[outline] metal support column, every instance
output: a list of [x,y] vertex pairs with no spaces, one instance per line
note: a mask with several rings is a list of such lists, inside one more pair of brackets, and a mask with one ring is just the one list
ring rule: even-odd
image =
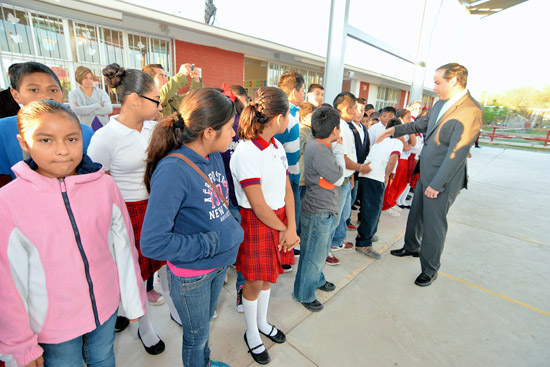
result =
[[350,0],[332,0],[331,5],[328,44],[325,68],[324,93],[324,101],[332,105],[334,98],[341,92],[344,68],[344,62],[347,33],[346,29],[348,21],[349,4]]

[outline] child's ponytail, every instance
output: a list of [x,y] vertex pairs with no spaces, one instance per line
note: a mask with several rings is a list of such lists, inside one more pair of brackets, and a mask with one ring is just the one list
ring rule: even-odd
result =
[[255,92],[254,102],[251,103],[242,111],[239,122],[238,133],[239,137],[247,140],[254,139],[262,132],[265,125],[279,114],[284,115],[289,111],[289,105],[287,96],[280,88],[274,87],[262,87]]

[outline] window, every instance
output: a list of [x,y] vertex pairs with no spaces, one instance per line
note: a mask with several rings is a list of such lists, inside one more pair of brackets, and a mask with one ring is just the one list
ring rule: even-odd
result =
[[399,104],[400,96],[401,91],[400,90],[387,87],[379,86],[378,88],[376,105],[375,106],[375,110],[377,111],[383,108],[388,106],[395,107]]
[[298,72],[303,76],[305,83],[304,87],[306,92],[310,84],[323,84],[323,73],[288,65],[276,63],[269,63],[268,76],[267,83],[271,86],[277,86],[280,76],[285,72],[291,70]]
[[[2,65],[5,73],[11,64],[18,62],[37,61],[49,66],[58,76],[65,91],[66,101],[69,91],[78,86],[74,77],[77,66],[86,66],[93,71],[98,87],[103,87],[110,95],[114,104],[118,103],[115,94],[107,89],[100,71],[107,65],[115,62],[124,67],[140,69],[148,63],[158,63],[163,65],[167,73],[172,72],[171,40],[142,34],[137,34],[100,25],[62,18],[28,9],[0,3],[0,46]],[[8,84],[7,73],[0,80],[4,89]]]

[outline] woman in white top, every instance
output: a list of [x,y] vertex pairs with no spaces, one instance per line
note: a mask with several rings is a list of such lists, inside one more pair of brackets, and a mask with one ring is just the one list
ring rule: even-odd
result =
[[[160,93],[153,80],[149,75],[139,70],[133,69],[126,70],[117,64],[112,64],[103,69],[103,73],[110,88],[116,88],[117,95],[121,103],[121,114],[113,116],[105,127],[97,131],[90,143],[88,150],[88,154],[92,160],[101,163],[105,171],[113,177],[122,195],[131,218],[142,278],[145,282],[166,263],[144,257],[141,252],[140,247],[141,230],[149,196],[144,184],[144,180],[146,152],[156,121],[152,121],[162,109],[160,103]],[[155,355],[164,351],[165,345],[153,329],[148,309],[146,313],[139,321],[138,336],[149,354]],[[169,305],[172,316],[176,321],[180,320],[169,296],[166,272],[161,278],[163,289],[164,297]],[[148,303],[152,304],[151,299],[148,291]]]
[[81,123],[91,127],[95,132],[109,121],[109,116],[113,111],[112,105],[109,96],[104,90],[94,87],[94,76],[91,70],[86,67],[80,66],[76,69],[75,78],[80,86],[68,93],[70,109],[77,115]]

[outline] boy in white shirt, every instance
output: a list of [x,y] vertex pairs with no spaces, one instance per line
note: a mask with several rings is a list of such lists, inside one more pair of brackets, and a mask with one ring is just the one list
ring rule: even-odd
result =
[[[361,207],[360,211],[361,219],[356,240],[356,251],[373,258],[378,259],[382,256],[372,248],[373,237],[377,230],[379,220],[383,203],[385,186],[396,166],[403,149],[403,142],[399,139],[386,138],[381,142],[373,145],[365,162],[370,162],[371,171],[367,174],[359,173],[360,184],[362,188],[361,193]],[[387,124],[388,128],[402,123],[399,119],[392,119]]]

